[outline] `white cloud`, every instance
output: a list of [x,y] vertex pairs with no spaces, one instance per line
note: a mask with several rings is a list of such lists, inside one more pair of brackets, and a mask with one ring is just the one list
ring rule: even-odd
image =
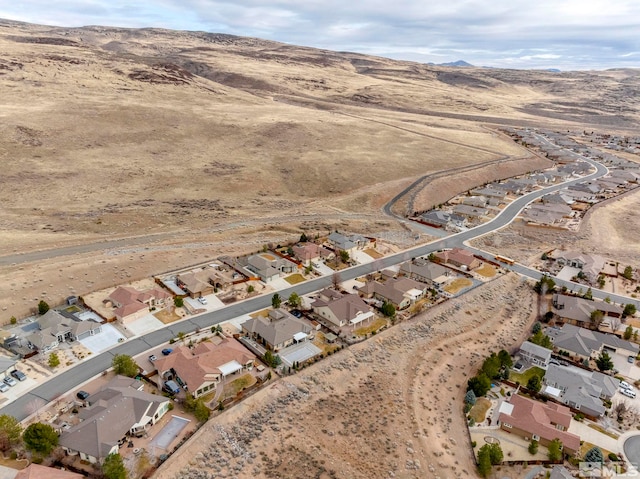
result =
[[576,0],[524,2],[520,0],[449,0],[445,2],[430,2],[415,0],[363,0],[359,1],[329,0],[137,0],[130,2],[119,0],[23,0],[0,3],[0,17],[53,25],[74,26],[94,24],[133,27],[158,26],[169,28],[218,32],[260,37],[291,43],[340,50],[350,50],[376,54],[391,53],[394,57],[438,62],[462,59],[478,65],[506,66],[517,60],[517,66],[535,68],[553,66],[564,69],[623,66],[637,66],[635,52],[640,51],[640,2],[625,0]]

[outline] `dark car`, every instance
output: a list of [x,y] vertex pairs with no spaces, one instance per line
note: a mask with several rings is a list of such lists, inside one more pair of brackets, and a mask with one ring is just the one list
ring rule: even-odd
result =
[[23,381],[27,379],[27,376],[22,372],[18,370],[13,370],[11,373],[12,376],[16,379],[20,381]]
[[166,348],[161,351],[163,355],[167,356],[167,355],[171,354],[172,350],[173,349],[167,348]]
[[86,400],[90,395],[89,393],[83,390],[81,390],[77,392],[76,396],[81,400]]
[[291,311],[291,313],[292,315],[298,318],[301,318],[302,316],[302,312],[299,310],[295,309]]

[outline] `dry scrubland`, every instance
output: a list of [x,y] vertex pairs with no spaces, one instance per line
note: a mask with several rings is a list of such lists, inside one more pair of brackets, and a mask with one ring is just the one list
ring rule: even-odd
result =
[[[444,201],[472,183],[534,169],[545,163],[482,124],[518,124],[581,128],[629,128],[637,118],[638,71],[573,73],[527,72],[486,69],[452,69],[353,54],[332,52],[226,35],[146,29],[136,30],[96,27],[69,29],[0,21],[0,160],[3,170],[0,180],[0,242],[3,256],[56,248],[52,258],[5,257],[0,263],[0,308],[5,316],[25,316],[38,297],[57,303],[68,290],[81,294],[121,279],[135,279],[198,260],[260,247],[264,242],[295,239],[301,227],[321,232],[347,227],[371,234],[399,229],[398,224],[383,219],[378,225],[380,207],[419,177],[440,171],[504,160],[500,165],[435,181],[416,201],[421,208],[429,201]],[[122,237],[135,254],[114,256],[98,246],[81,256],[55,260],[62,247],[94,243]]]
[[[301,229],[322,234],[341,229],[406,240],[410,237],[396,221],[382,216],[379,208],[422,176],[426,189],[400,203],[419,209],[444,201],[473,185],[548,165],[493,130],[496,125],[539,126],[562,129],[637,132],[640,91],[640,71],[560,72],[448,68],[298,47],[249,38],[151,29],[135,30],[95,27],[75,29],[44,27],[0,20],[0,281],[0,320],[27,314],[42,297],[54,305],[71,293],[82,294],[225,254],[238,254],[297,238]],[[510,274],[274,384],[211,421],[157,473],[157,477],[345,477],[474,477],[474,468],[460,407],[468,374],[490,350],[514,345],[531,322],[534,298],[528,285]],[[575,240],[579,246],[623,260],[639,253],[634,236],[638,194],[593,211]],[[547,244],[570,244],[572,233],[533,232],[515,226],[481,241],[519,259],[533,253],[532,240]]]
[[186,445],[167,461],[154,477],[158,479],[191,478],[259,478],[282,477],[351,478],[401,478],[474,477],[475,468],[461,407],[469,371],[491,351],[514,346],[532,321],[536,301],[530,285],[511,273],[461,297],[443,304],[426,313],[329,357],[293,376],[282,379],[207,423]]

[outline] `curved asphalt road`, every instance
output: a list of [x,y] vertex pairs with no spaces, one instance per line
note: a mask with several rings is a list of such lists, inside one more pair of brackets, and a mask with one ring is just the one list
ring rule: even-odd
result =
[[[180,332],[189,333],[199,329],[205,329],[224,321],[271,306],[271,297],[267,295],[257,297],[231,305],[219,310],[186,319],[140,337],[129,340],[91,358],[74,367],[63,372],[36,387],[11,403],[0,409],[0,414],[7,414],[22,420],[35,413],[38,408],[67,393],[86,381],[110,368],[112,359],[115,354],[124,354],[135,356],[155,347],[166,343]],[[527,194],[515,200],[502,210],[492,221],[460,233],[406,251],[382,258],[372,263],[357,266],[340,271],[341,280],[352,279],[373,272],[373,268],[383,269],[414,257],[426,255],[440,249],[461,246],[464,242],[507,226],[527,204],[544,195],[561,189],[567,186],[603,176],[608,172],[607,168],[596,162],[582,158],[596,168],[596,172],[584,177],[572,180]],[[332,278],[328,276],[304,282],[278,292],[284,299],[294,291],[301,295],[313,292],[328,286],[332,283]],[[540,277],[541,273],[519,265],[512,265],[510,269],[536,279]],[[609,295],[615,302],[623,302],[613,295]],[[630,298],[622,297],[624,302],[631,302]],[[593,290],[594,296],[598,296],[599,291]],[[492,256],[483,252],[485,256]],[[557,284],[564,284],[558,280]]]

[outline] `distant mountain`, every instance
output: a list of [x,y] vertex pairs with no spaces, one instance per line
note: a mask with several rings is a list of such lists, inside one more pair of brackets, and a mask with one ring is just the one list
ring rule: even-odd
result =
[[473,67],[475,66],[463,60],[457,60],[459,61],[443,63],[438,64],[439,66],[456,67]]

